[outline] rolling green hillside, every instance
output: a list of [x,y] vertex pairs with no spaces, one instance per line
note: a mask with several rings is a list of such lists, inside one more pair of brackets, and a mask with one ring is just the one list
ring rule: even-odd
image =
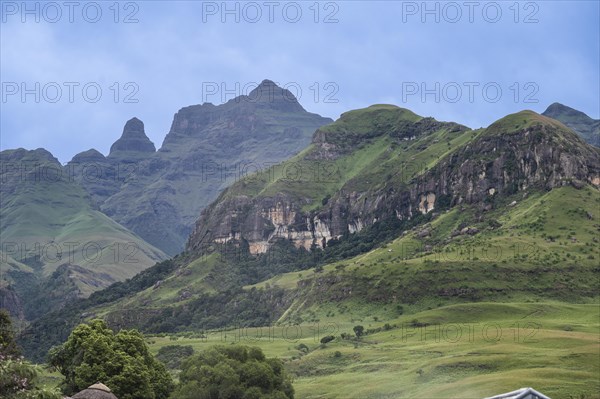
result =
[[[2,151],[2,206],[0,210],[2,246],[2,268],[1,279],[14,286],[14,290],[18,293],[28,318],[34,318],[71,299],[89,296],[90,293],[131,277],[166,257],[164,253],[148,244],[125,228],[92,207],[89,195],[64,172],[61,165],[45,150],[28,151],[20,149]],[[65,284],[56,284],[59,280]]]
[[[387,180],[395,184],[405,183],[411,178],[425,170],[430,163],[434,162],[452,150],[474,138],[478,132],[454,123],[440,123],[431,118],[423,118],[405,109],[390,105],[375,105],[368,108],[344,113],[339,120],[318,130],[311,145],[296,156],[269,171],[264,172],[235,184],[224,193],[222,199],[232,198],[238,195],[252,195],[256,197],[268,197],[284,193],[309,203],[304,209],[316,209],[323,206],[321,199],[334,195],[341,190],[350,190],[362,187],[374,190]],[[324,149],[332,153],[323,153]],[[323,142],[328,145],[320,146]]]
[[[558,300],[572,303],[597,301],[600,252],[598,246],[600,196],[596,188],[561,187],[545,193],[533,193],[524,198],[510,197],[506,199],[506,208],[481,213],[475,206],[467,206],[442,213],[428,222],[402,232],[401,236],[361,255],[329,263],[325,252],[320,259],[302,258],[296,269],[244,287],[244,291],[232,290],[237,284],[257,278],[240,272],[255,264],[237,252],[234,257],[216,254],[183,263],[176,272],[141,291],[125,294],[123,299],[111,305],[94,310],[95,314],[116,320],[124,314],[144,313],[148,316],[130,322],[148,331],[169,332],[219,327],[233,321],[251,325],[259,321],[256,313],[249,313],[249,319],[243,319],[232,305],[243,301],[245,296],[260,296],[262,292],[282,296],[281,303],[269,310],[270,322],[289,323],[320,322],[335,314],[349,322],[357,314],[389,317],[399,305],[406,312],[414,313],[448,304],[485,301],[514,302]],[[285,248],[277,246],[271,252],[260,257],[263,269],[276,269],[277,265],[294,263],[284,258]],[[203,305],[226,303],[221,325],[214,323],[215,314],[196,315]],[[305,268],[310,263],[321,267]],[[168,315],[162,310],[167,308],[172,310]],[[218,295],[225,290],[227,296]],[[120,322],[129,323],[126,317]]]
[[[286,366],[295,376],[294,386],[301,398],[453,397],[479,398],[523,386],[532,386],[552,397],[575,397],[598,398],[599,315],[598,280],[600,252],[598,244],[600,197],[596,188],[561,187],[548,192],[531,194],[511,205],[510,210],[492,211],[481,219],[474,208],[454,209],[367,254],[326,265],[321,272],[314,269],[287,273],[245,288],[248,292],[285,293],[280,301],[285,306],[271,309],[281,317],[268,325],[273,327],[209,330],[193,324],[172,331],[202,331],[206,338],[185,338],[186,332],[175,342],[170,338],[150,337],[155,349],[168,345],[191,345],[198,350],[217,343],[238,342],[260,346],[269,355],[287,358]],[[145,291],[106,309],[117,314],[143,298],[148,306],[169,302],[169,285],[174,284],[190,287],[206,280],[199,272],[164,280],[165,288]],[[359,341],[350,337],[354,325],[363,325],[369,333]],[[242,302],[244,295],[239,295],[225,305],[222,312],[236,312],[234,303]],[[334,334],[336,340],[321,346],[320,338]],[[480,232],[455,235],[448,243],[443,241],[466,228]],[[173,321],[184,319],[185,312],[174,311]],[[248,320],[238,319],[241,326]]]
[[[554,299],[568,302],[597,301],[600,251],[598,244],[600,196],[597,189],[589,187],[580,190],[564,186],[545,193],[532,193],[509,208],[481,214],[475,207],[465,207],[445,212],[430,222],[407,231],[399,238],[363,255],[326,265],[321,272],[288,273],[246,288],[278,287],[302,293],[297,301],[280,320],[315,320],[322,314],[324,304],[327,313],[343,311],[345,301],[363,300],[369,303],[401,303],[404,309],[414,312],[448,303],[490,300],[505,302],[539,301],[545,299]],[[334,308],[328,309],[334,303],[339,304]],[[506,201],[512,203],[510,196]]]

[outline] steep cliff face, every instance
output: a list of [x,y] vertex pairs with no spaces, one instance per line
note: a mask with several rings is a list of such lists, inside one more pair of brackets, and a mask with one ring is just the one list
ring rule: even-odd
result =
[[[241,143],[247,141],[249,137],[289,140],[299,139],[303,134],[304,124],[312,119],[316,129],[326,123],[331,122],[330,118],[322,118],[315,114],[308,113],[299,103],[292,93],[278,86],[270,80],[265,80],[248,94],[236,97],[221,105],[215,105],[208,103],[184,107],[175,114],[170,130],[166,137],[160,150],[162,152],[171,152],[177,150],[180,145],[200,144],[209,145],[233,144],[235,149]],[[202,139],[210,142],[205,143],[191,142],[188,138]],[[290,118],[297,117],[298,125],[289,124]],[[309,142],[313,130],[304,142],[304,146]],[[224,151],[233,149],[223,146]],[[296,150],[304,148],[295,146]],[[297,133],[296,138],[293,133]]]
[[[204,212],[202,217],[209,218],[213,221],[220,220],[208,229],[200,222],[190,241],[190,245],[196,249],[212,243],[223,244],[233,241],[247,240],[251,254],[264,253],[275,240],[280,238],[292,240],[297,247],[302,247],[308,250],[314,245],[323,246],[328,240],[340,237],[344,230],[341,226],[340,210],[323,214],[314,214],[310,212],[304,212],[294,199],[284,194],[279,194],[273,197],[263,197],[254,199],[247,197],[240,197],[220,202],[218,206]],[[209,211],[216,216],[208,216]],[[196,237],[200,238],[198,242],[194,242]]]
[[[593,276],[598,273],[597,248],[600,152],[560,123],[528,111],[507,116],[486,129],[472,130],[460,125],[423,118],[399,107],[379,105],[346,113],[337,122],[317,129],[310,146],[293,158],[234,183],[202,212],[188,243],[188,251],[94,297],[84,307],[64,309],[59,318],[52,313],[34,328],[41,338],[30,341],[29,349],[51,344],[44,333],[62,316],[75,325],[83,318],[105,315],[119,327],[135,327],[153,333],[226,327],[242,322],[250,326],[313,320],[315,306],[356,300],[366,303],[420,306],[461,301],[497,301],[513,294],[518,301],[564,298],[575,302],[597,297]],[[326,246],[326,250],[307,253],[291,247],[308,249]],[[246,247],[254,254],[268,253],[264,256],[247,256]],[[178,141],[188,133],[178,130]],[[277,242],[276,251],[267,251]]]
[[460,149],[441,161],[428,173],[419,178],[417,183],[411,190],[411,198],[421,198],[428,194],[435,203],[435,196],[450,196],[452,204],[482,202],[491,197],[511,194],[533,188],[549,190],[555,187],[571,184],[585,184],[600,185],[600,161],[598,149],[589,146],[565,126],[553,120],[529,111],[524,111],[506,117],[494,123],[471,145]]
[[[371,224],[388,211],[386,180],[377,173],[373,176],[378,163],[390,162],[387,166],[400,168],[403,163],[398,151],[399,143],[411,143],[415,148],[430,141],[439,140],[433,133],[452,135],[467,132],[466,128],[455,124],[438,122],[430,118],[422,118],[407,110],[393,106],[380,105],[346,113],[335,123],[319,129],[314,134],[311,146],[300,155],[263,173],[245,179],[226,190],[222,196],[203,212],[189,241],[189,249],[201,251],[207,245],[246,240],[252,253],[264,253],[276,239],[290,239],[298,248],[324,247],[329,240],[340,237],[347,232],[354,233]],[[405,177],[397,174],[390,179],[401,182]]]
[[[316,131],[311,148],[292,162],[295,167],[313,164],[329,165],[335,177],[329,185],[324,185],[310,173],[311,178],[294,180],[282,178],[274,182],[269,180],[270,176],[241,182],[232,187],[202,213],[188,244],[189,249],[202,252],[213,244],[246,241],[252,253],[264,253],[276,239],[289,239],[299,248],[324,247],[329,240],[357,232],[379,220],[392,218],[407,219],[462,203],[480,203],[491,208],[496,200],[526,190],[548,190],[565,184],[600,186],[600,151],[586,144],[573,132],[557,121],[526,111],[507,116],[481,131],[472,131],[457,125],[414,116],[400,109],[376,107],[343,116],[339,121]],[[384,149],[358,168],[346,165],[360,163],[363,159],[357,154],[379,147]],[[420,154],[429,152],[435,156],[419,159]]]

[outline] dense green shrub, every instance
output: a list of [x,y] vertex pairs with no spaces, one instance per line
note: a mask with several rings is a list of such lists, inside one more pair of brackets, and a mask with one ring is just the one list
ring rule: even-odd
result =
[[363,334],[364,336],[364,327],[361,325],[357,325],[353,327],[353,330],[357,338],[360,338]]
[[325,336],[319,341],[323,344],[326,344],[334,340],[336,338],[332,335],[328,335],[330,336]]
[[191,357],[184,361],[180,378],[180,383],[170,399],[294,399],[294,391],[290,379],[284,370],[283,363],[278,359],[267,359],[259,348],[236,345],[229,346],[216,346]]

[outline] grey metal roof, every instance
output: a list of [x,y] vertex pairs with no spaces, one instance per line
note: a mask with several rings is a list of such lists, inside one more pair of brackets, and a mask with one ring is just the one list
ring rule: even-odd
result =
[[526,388],[522,388],[518,390],[498,395],[492,397],[484,398],[485,399],[550,399],[549,397],[541,393],[530,387]]

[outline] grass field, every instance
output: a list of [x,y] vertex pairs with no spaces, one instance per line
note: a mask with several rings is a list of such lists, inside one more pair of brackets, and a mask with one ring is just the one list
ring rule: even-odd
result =
[[[151,349],[155,354],[160,347],[167,345],[191,345],[197,351],[213,345],[239,343],[261,347],[268,356],[285,358],[287,370],[293,375],[297,398],[480,398],[530,385],[553,398],[600,398],[600,392],[600,344],[599,340],[600,316],[598,304],[577,305],[546,302],[542,303],[485,303],[454,305],[404,316],[374,320],[359,310],[353,323],[348,321],[348,315],[313,324],[239,329],[207,333],[205,338],[148,337]],[[380,332],[367,334],[359,340],[339,338],[342,332],[352,334],[352,327],[359,324],[368,329],[382,328]],[[336,335],[336,340],[325,345],[320,344],[319,339],[327,335]],[[309,348],[307,353],[297,349],[301,343]]]

